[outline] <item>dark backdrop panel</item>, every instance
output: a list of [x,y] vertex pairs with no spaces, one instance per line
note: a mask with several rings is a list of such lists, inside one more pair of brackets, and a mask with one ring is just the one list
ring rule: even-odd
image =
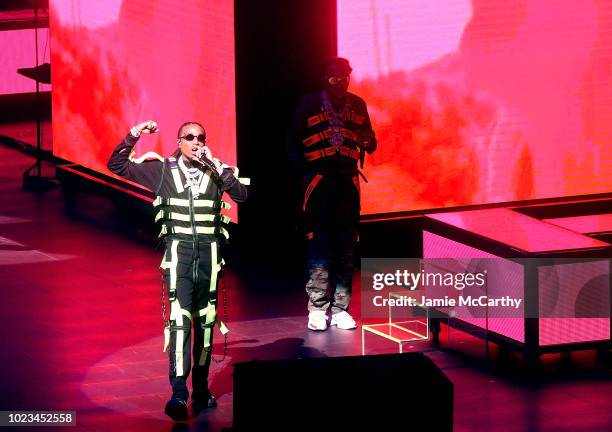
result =
[[248,203],[242,204],[240,211],[241,253],[253,265],[258,266],[264,259],[261,249],[262,242],[273,246],[279,253],[266,255],[265,260],[276,268],[295,268],[300,265],[300,238],[295,204],[298,200],[295,180],[291,178],[285,147],[285,134],[297,101],[306,94],[319,88],[322,61],[336,52],[336,0],[235,0],[236,77],[238,162],[242,175],[252,177],[251,195]]

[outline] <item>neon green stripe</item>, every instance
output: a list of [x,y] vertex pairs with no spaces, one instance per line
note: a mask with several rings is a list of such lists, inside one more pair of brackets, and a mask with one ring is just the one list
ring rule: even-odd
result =
[[[157,196],[153,203],[154,207],[161,205],[169,205],[174,206],[189,207],[189,200],[185,199],[175,198],[164,198]],[[216,201],[208,200],[194,199],[194,207],[214,207]],[[223,209],[231,209],[231,205],[227,202],[221,201],[220,207]]]
[[206,357],[209,353],[210,344],[212,328],[205,328],[204,331],[204,344],[202,352],[199,361],[199,365],[202,366],[204,365],[206,358]]
[[217,316],[216,311],[212,304],[210,304],[211,308],[209,312],[207,313],[205,321],[206,324],[209,325],[213,324],[215,321]]
[[[163,198],[159,196],[153,201],[153,206],[166,205],[185,207],[189,207],[189,199],[173,198]],[[213,207],[215,203],[213,200],[203,200],[196,199],[194,202],[194,207]],[[222,204],[222,208],[225,208]]]
[[175,185],[176,189],[178,193],[182,193],[184,190],[180,177],[178,170],[178,167],[172,167],[171,170],[172,175]]
[[191,313],[187,310],[185,309],[181,309],[182,314],[186,316],[190,321],[192,321],[192,317]]
[[[206,327],[205,329],[204,327],[204,350],[205,350],[210,347],[210,343],[212,334],[212,330],[210,327]],[[204,364],[202,361],[202,357],[200,357],[200,364]],[[204,355],[204,351],[203,350],[202,352],[202,356]]]
[[225,323],[220,320],[218,320],[219,329],[222,334],[224,335],[230,332],[228,328],[225,324]]
[[213,305],[209,301],[209,311],[206,316],[205,323],[206,325],[204,335],[204,347],[209,347],[211,342],[212,331],[213,325],[217,317],[216,310]]
[[210,175],[206,173],[205,173],[200,180],[199,189],[201,194],[204,194],[206,191],[208,187],[210,180]]
[[164,329],[164,341],[163,352],[166,352],[169,345],[170,335],[169,326],[166,326]]
[[220,267],[218,264],[217,246],[216,242],[211,242],[211,272],[209,289],[209,293],[216,292],[217,284],[217,278]]
[[197,317],[205,317],[208,309],[208,307],[204,307],[206,308],[201,309],[198,311],[196,311],[194,316]]
[[178,240],[173,240],[171,244],[171,248],[170,250],[171,254],[170,267],[170,291],[175,291],[176,289],[177,274],[178,258],[177,250],[178,246]]
[[[188,214],[173,212],[166,211],[165,209],[160,209],[156,215],[155,222],[157,222],[161,219],[172,220],[178,220],[184,222],[190,222],[190,217]],[[214,222],[216,215],[212,214],[194,214],[194,220],[198,222]],[[220,215],[221,222],[225,224],[229,223],[232,219],[224,215]]]
[[211,324],[216,320],[216,310],[209,300],[207,307],[208,312],[205,319],[205,326],[203,336],[203,350],[200,357],[199,362],[200,365],[204,365],[206,358],[210,351],[211,342],[213,329]]
[[[193,232],[191,228],[183,227],[173,227],[169,228],[165,225],[163,225],[159,235],[160,237],[167,234],[184,234],[191,235]],[[213,227],[196,227],[196,234],[216,234],[217,228]],[[226,239],[229,238],[229,234],[225,228],[219,226],[219,234],[223,235]]]
[[175,356],[176,368],[176,376],[183,376],[184,372],[183,363],[183,356],[184,332],[182,328],[183,324],[183,316],[181,312],[180,304],[177,299],[172,303],[176,305],[175,308],[175,321],[178,328],[176,330]]
[[[216,320],[217,314],[214,305],[209,301],[206,309],[207,311],[205,321],[205,325],[203,337],[203,350],[199,360],[199,365],[204,365],[207,355],[209,355],[209,349],[211,345],[212,333],[212,326]],[[218,248],[216,242],[211,242],[211,272],[209,289],[209,293],[213,293],[216,292],[217,278],[220,267],[218,263]],[[223,326],[226,331],[227,333],[227,328]]]

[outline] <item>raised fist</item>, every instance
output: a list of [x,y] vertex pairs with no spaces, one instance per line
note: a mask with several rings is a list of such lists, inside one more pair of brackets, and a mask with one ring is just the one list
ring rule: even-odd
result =
[[135,129],[139,134],[142,133],[155,133],[159,131],[157,124],[155,121],[150,120],[136,125],[131,129],[133,130]]

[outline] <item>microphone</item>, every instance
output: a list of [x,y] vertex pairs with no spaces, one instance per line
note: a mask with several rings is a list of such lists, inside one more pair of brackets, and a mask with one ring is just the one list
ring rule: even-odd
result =
[[210,171],[211,171],[211,176],[216,180],[218,180],[220,176],[219,175],[217,171],[217,169],[212,161],[205,157],[203,153],[198,156],[198,155],[194,153],[192,158],[192,162],[193,161],[199,164]]

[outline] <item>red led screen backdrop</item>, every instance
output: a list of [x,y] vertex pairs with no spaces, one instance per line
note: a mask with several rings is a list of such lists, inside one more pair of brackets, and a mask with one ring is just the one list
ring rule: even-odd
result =
[[612,5],[609,1],[540,0],[338,0],[338,55],[349,58],[354,70],[349,90],[365,98],[379,141],[379,150],[366,161],[365,175],[370,182],[362,185],[362,213],[367,214],[608,192],[612,191]]
[[160,134],[142,137],[136,148],[138,155],[153,150],[166,156],[175,151],[177,128],[185,121],[200,121],[206,129],[213,155],[230,164],[235,164],[236,156],[233,0],[186,0],[179,2],[168,0],[50,0],[50,26],[52,47],[53,103],[53,127],[54,153],[60,157],[107,174],[106,163],[112,151],[134,124],[149,119],[157,120],[160,128]]

